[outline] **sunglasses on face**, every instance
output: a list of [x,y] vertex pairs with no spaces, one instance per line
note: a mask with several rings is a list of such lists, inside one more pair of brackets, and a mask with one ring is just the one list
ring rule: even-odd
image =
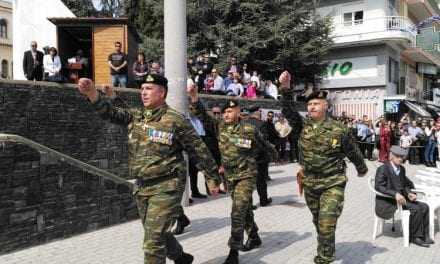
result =
[[221,115],[221,113],[219,112],[213,112],[214,115]]

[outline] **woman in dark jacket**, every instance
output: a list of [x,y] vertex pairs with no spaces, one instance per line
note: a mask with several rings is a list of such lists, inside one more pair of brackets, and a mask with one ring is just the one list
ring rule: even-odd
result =
[[137,56],[137,59],[135,63],[134,61],[133,68],[133,72],[135,81],[138,88],[140,88],[142,84],[145,80],[146,76],[147,75],[149,70],[148,68],[148,64],[145,59],[145,55],[143,52],[139,52]]

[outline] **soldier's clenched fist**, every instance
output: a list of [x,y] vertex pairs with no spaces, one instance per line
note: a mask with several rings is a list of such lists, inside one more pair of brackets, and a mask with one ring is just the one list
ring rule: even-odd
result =
[[95,102],[98,98],[98,93],[96,89],[93,84],[92,80],[91,80],[87,78],[80,78],[78,82],[78,88],[80,93],[88,97],[88,98],[91,102]]

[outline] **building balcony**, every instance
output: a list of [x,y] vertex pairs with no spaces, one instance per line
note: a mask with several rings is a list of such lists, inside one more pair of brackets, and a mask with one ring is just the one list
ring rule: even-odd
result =
[[373,42],[394,41],[400,42],[405,47],[410,47],[415,45],[417,33],[417,28],[408,18],[400,16],[389,16],[387,17],[382,17],[358,20],[336,24],[334,26],[333,37],[335,46],[342,46]]
[[416,42],[415,46],[404,51],[403,55],[408,57],[415,62],[419,62],[428,64],[432,64],[440,67],[440,32],[436,32],[433,27],[429,28],[422,28],[416,38]]
[[434,16],[439,15],[440,11],[437,3],[436,0],[407,0],[409,14],[410,12],[417,20],[422,21],[427,18],[430,17]]
[[0,38],[0,46],[7,46],[12,47],[13,43],[12,44],[12,39],[4,38]]

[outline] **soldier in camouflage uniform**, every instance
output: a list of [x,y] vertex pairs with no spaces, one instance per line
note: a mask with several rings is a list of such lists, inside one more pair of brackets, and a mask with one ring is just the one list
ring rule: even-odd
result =
[[[262,135],[256,127],[248,122],[240,121],[240,108],[237,101],[231,100],[226,103],[222,109],[224,119],[220,121],[216,120],[207,114],[203,105],[198,99],[196,86],[192,85],[188,85],[188,91],[191,101],[190,108],[191,112],[203,122],[212,123],[216,124],[222,164],[232,200],[231,225],[231,235],[229,242],[230,252],[224,264],[238,264],[238,250],[249,251],[261,245],[261,240],[258,234],[258,228],[254,220],[254,216],[252,210],[252,194],[255,187],[257,174],[257,156],[262,148],[267,152],[271,152],[275,155],[276,151],[272,145],[263,139]],[[244,230],[248,234],[248,239],[245,245],[243,245],[244,235]]]
[[81,79],[78,84],[80,93],[86,95],[94,108],[102,118],[116,124],[128,127],[129,167],[129,177],[137,179],[138,188],[135,192],[139,214],[143,224],[145,233],[143,246],[146,264],[165,264],[167,256],[177,264],[189,264],[193,262],[193,256],[183,252],[182,247],[171,233],[171,228],[177,216],[182,213],[181,201],[186,179],[186,165],[182,152],[186,151],[190,157],[197,158],[199,169],[205,172],[211,192],[218,193],[219,176],[216,165],[205,145],[197,135],[190,123],[179,113],[168,106],[165,101],[168,89],[166,78],[153,74],[146,77],[146,81],[141,87],[141,97],[144,106],[139,109],[128,109],[115,107],[111,100],[100,95],[94,87],[92,81],[88,79]]
[[[314,259],[314,263],[321,264],[332,263],[335,259],[335,231],[338,218],[342,212],[344,200],[344,193],[347,180],[346,173],[346,165],[344,160],[345,156],[355,165],[359,176],[365,175],[368,169],[354,139],[346,126],[340,122],[326,117],[328,106],[326,99],[327,91],[316,91],[306,98],[309,117],[304,123],[299,142],[301,168],[298,174],[298,180],[303,183],[306,202],[313,216],[313,222],[318,234],[318,242],[317,255]],[[287,71],[280,75],[282,94],[281,102],[283,109],[283,113],[292,124],[298,122],[299,115],[293,104],[293,92],[290,88],[290,75]]]

